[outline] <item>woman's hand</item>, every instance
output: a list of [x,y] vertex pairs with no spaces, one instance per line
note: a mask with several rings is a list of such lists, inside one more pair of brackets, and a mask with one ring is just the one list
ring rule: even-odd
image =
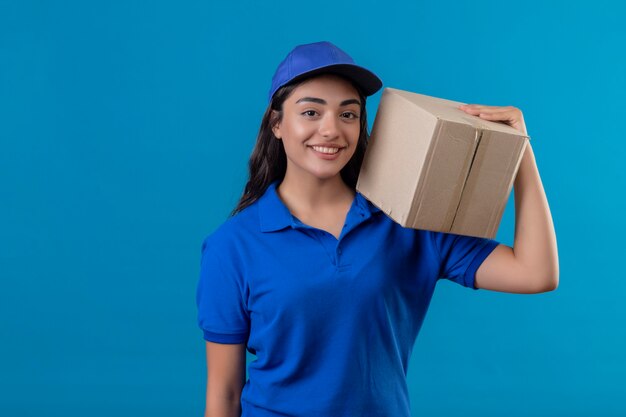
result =
[[459,108],[467,113],[480,117],[486,120],[497,122],[503,122],[511,126],[521,132],[525,135],[528,136],[522,113],[520,109],[512,106],[490,106],[474,104],[459,105]]

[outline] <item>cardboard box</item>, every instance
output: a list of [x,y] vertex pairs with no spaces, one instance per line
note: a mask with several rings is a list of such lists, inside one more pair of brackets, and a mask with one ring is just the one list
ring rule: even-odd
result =
[[386,87],[383,92],[356,187],[359,192],[396,222],[405,227],[480,237],[495,238],[496,233],[529,137],[508,125],[485,120],[456,108],[463,103]]

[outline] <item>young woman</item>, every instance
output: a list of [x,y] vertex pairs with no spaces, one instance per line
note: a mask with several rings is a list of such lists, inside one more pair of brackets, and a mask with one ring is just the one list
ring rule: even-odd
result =
[[[206,416],[327,416],[410,416],[406,375],[411,351],[429,305],[438,278],[449,279],[470,288],[519,293],[536,293],[556,289],[558,281],[558,262],[554,228],[531,148],[528,144],[514,184],[516,216],[514,248],[493,240],[404,228],[392,221],[354,189],[367,143],[366,98],[383,86],[375,73],[357,65],[346,53],[327,41],[295,47],[276,70],[256,145],[249,162],[250,177],[240,201],[228,219],[204,240],[197,293],[198,321],[206,341],[207,375]],[[507,123],[526,134],[522,113],[514,107],[465,105],[462,110],[485,119]],[[256,355],[246,381],[246,349]]]

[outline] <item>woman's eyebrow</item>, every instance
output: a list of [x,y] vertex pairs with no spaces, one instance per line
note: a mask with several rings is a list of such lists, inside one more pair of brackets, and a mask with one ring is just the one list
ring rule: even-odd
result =
[[[296,101],[296,104],[302,102],[312,102],[324,105],[328,104],[327,103],[326,101],[320,98],[310,97],[303,97]],[[356,104],[360,106],[360,101],[356,99],[348,99],[348,100],[341,101],[340,106],[345,106],[351,104]]]

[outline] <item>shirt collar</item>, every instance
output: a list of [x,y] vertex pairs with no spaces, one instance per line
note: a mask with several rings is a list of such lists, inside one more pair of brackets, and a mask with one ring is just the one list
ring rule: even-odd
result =
[[[261,232],[270,232],[280,230],[289,227],[296,227],[298,222],[280,198],[276,189],[281,180],[274,180],[268,187],[262,196],[259,198],[258,203],[260,226]],[[348,216],[352,214],[358,216],[362,222],[376,213],[382,211],[366,199],[357,191]]]

